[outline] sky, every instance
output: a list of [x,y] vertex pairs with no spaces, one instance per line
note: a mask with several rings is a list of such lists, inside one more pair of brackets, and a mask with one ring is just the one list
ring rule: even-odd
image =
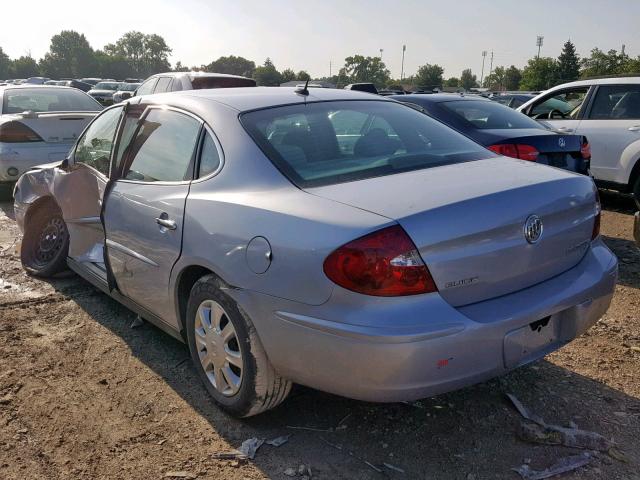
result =
[[460,76],[462,69],[469,68],[480,77],[483,50],[487,50],[485,76],[490,66],[490,54],[494,53],[493,66],[524,66],[527,60],[537,53],[536,36],[541,35],[545,37],[541,55],[557,57],[565,41],[570,38],[583,56],[596,46],[604,50],[619,49],[625,43],[627,53],[640,56],[640,35],[638,31],[640,0],[555,0],[474,0],[439,1],[425,0],[318,0],[314,1],[264,0],[137,0],[125,2],[88,2],[84,0],[3,0],[1,7],[0,47],[12,58],[30,53],[37,60],[48,51],[51,36],[66,28],[84,33],[93,48],[101,48],[132,29],[162,35],[173,50],[170,60],[173,65],[178,61],[189,66],[207,64],[220,56],[239,55],[261,64],[269,56],[278,69],[306,70],[315,78],[329,75],[331,62],[334,75],[349,55],[379,56],[382,48],[382,58],[395,79],[401,74],[402,46],[406,45],[404,76],[412,75],[424,63],[437,63],[445,69],[445,77]]

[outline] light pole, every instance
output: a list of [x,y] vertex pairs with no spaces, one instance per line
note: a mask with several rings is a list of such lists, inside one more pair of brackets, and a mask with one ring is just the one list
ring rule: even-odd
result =
[[537,58],[538,60],[540,57],[540,52],[541,48],[543,45],[544,36],[537,36],[536,45],[538,47],[538,51]]
[[483,86],[483,80],[484,72],[485,60],[487,55],[487,51],[482,51],[482,58],[483,56],[482,64],[481,77],[480,86]]
[[402,52],[401,72],[400,80],[402,81],[403,80],[404,68],[405,53],[406,49],[406,45],[403,45]]
[[380,54],[379,59],[380,57],[380,61],[382,61],[382,56],[383,50],[381,47],[379,50]]

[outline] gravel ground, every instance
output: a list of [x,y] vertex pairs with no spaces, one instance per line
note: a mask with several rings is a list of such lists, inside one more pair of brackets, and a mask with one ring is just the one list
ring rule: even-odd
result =
[[[617,443],[615,451],[593,454],[591,464],[563,477],[575,479],[640,479],[640,252],[632,241],[632,201],[613,195],[603,195],[604,208],[602,234],[620,259],[620,277],[611,309],[588,333],[546,359],[490,382],[411,404],[377,405],[353,401],[300,387],[278,409],[248,420],[236,420],[224,414],[210,401],[189,361],[187,347],[150,325],[131,329],[134,315],[71,273],[47,282],[25,276],[12,247],[19,236],[10,203],[0,203],[0,479],[109,478],[287,479],[295,471],[296,478],[339,479],[519,479],[513,468],[529,462],[531,469],[544,469],[563,457],[582,453],[575,448],[526,442],[519,434],[522,419],[504,395],[511,392],[548,422],[597,432]],[[213,454],[232,450],[251,437],[271,438],[290,434],[288,442],[278,447],[263,444],[253,461],[219,460]]]

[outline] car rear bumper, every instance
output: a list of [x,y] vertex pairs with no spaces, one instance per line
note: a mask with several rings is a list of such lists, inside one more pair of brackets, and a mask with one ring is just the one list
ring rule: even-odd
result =
[[367,297],[364,304],[360,295],[337,288],[330,300],[323,305],[311,307],[240,290],[229,291],[253,320],[271,362],[282,375],[297,383],[356,399],[387,402],[419,399],[453,390],[491,378],[542,357],[566,344],[589,328],[608,310],[617,280],[617,260],[600,239],[595,241],[581,262],[569,271],[532,287],[501,297],[458,308],[451,307],[437,294],[398,298]]
[[33,166],[39,165],[65,159],[74,144],[35,142],[33,143],[0,143],[0,182],[15,183],[22,174]]

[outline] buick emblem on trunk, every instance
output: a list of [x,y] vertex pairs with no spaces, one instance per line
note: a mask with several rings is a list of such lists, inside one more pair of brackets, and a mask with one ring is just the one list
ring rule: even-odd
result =
[[533,244],[537,243],[542,236],[543,228],[543,224],[540,218],[535,215],[530,215],[527,219],[524,225],[524,236],[528,243]]
[[560,148],[565,148],[566,144],[566,142],[564,138],[562,137],[560,137],[558,141],[558,144]]

